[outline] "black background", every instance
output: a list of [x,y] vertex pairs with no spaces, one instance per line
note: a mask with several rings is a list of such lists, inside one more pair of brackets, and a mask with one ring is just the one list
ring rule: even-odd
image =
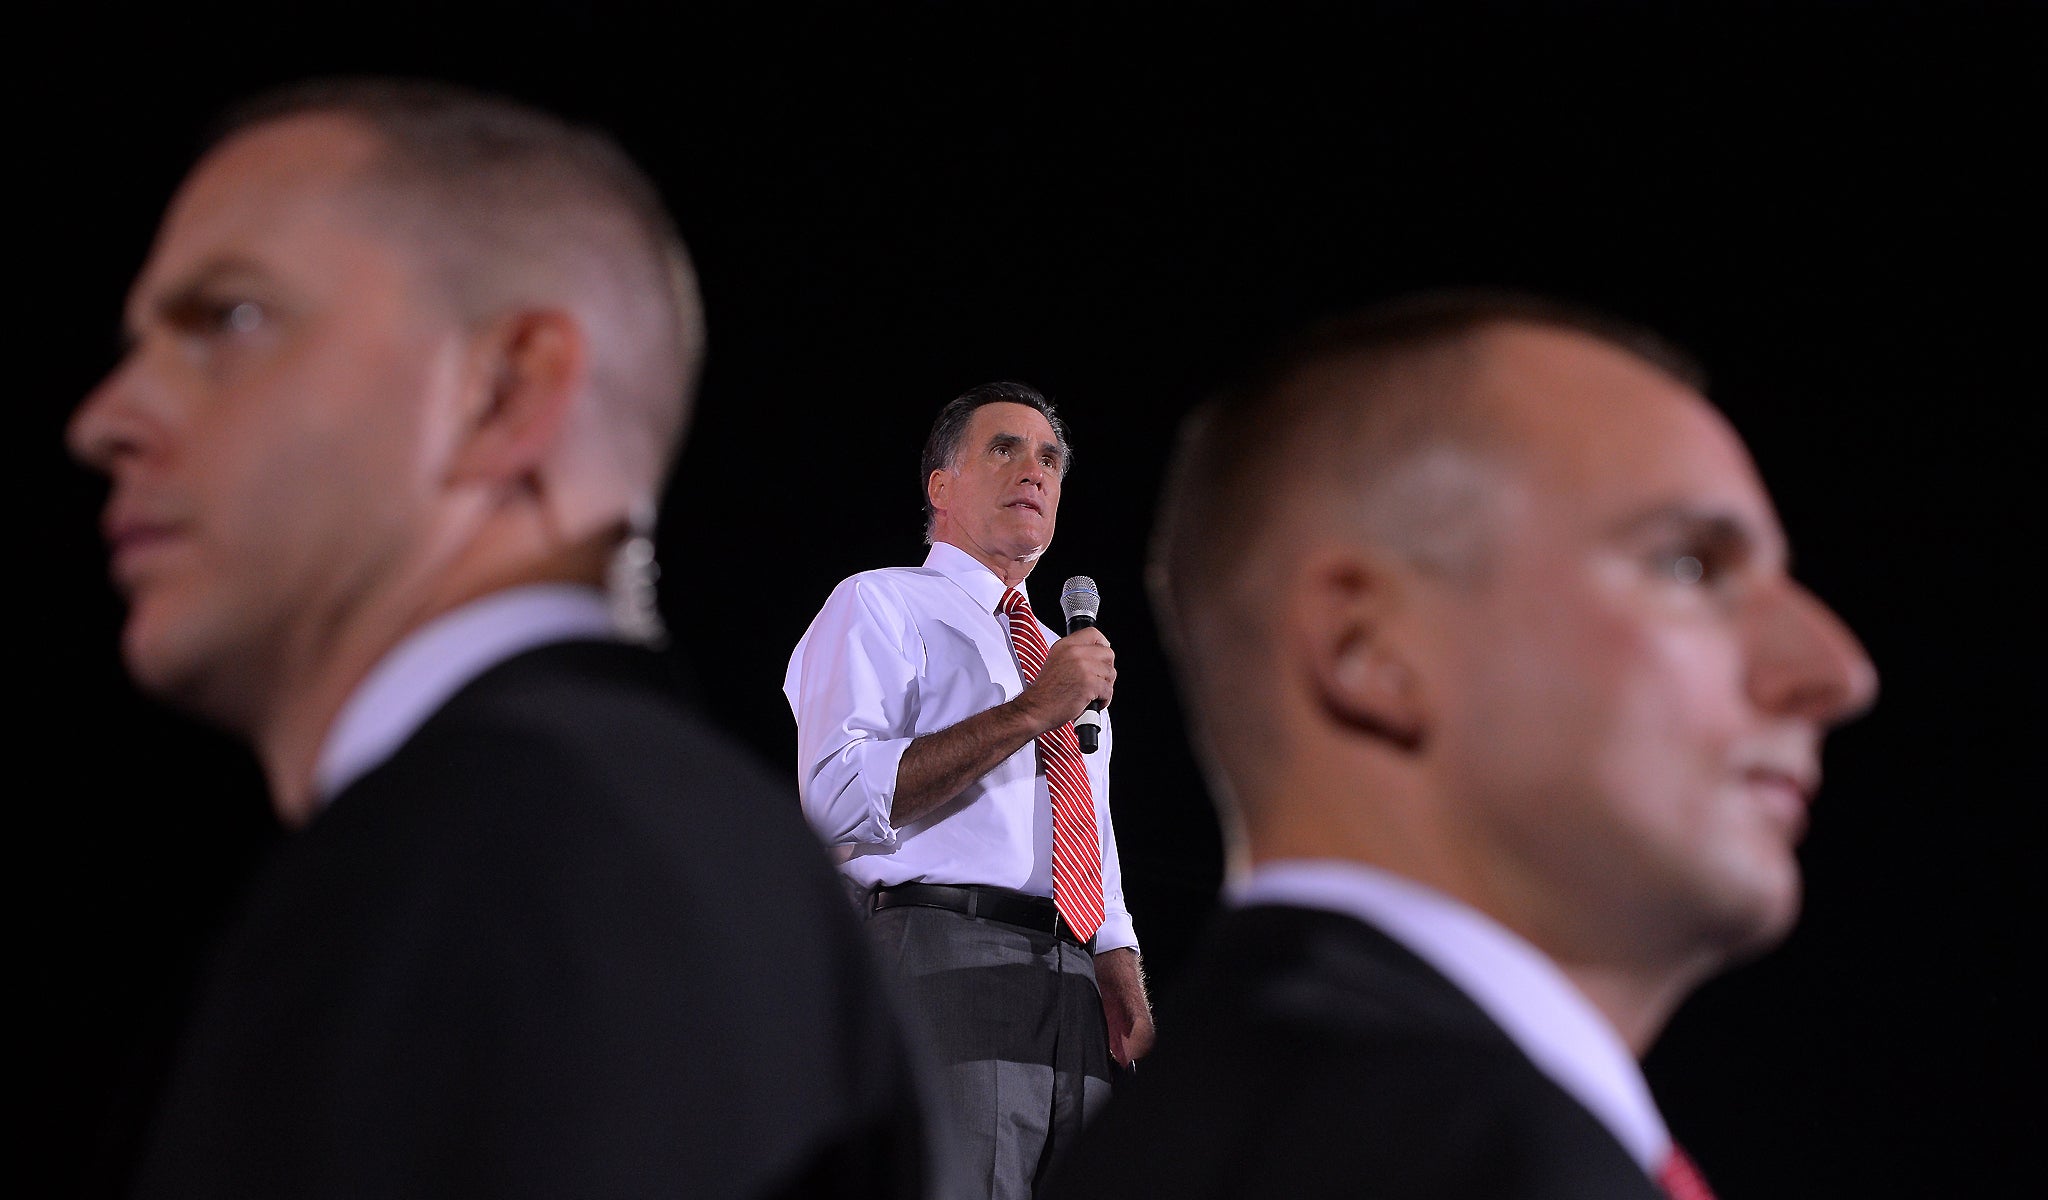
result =
[[713,334],[700,414],[664,514],[665,606],[727,723],[778,765],[794,761],[794,733],[778,688],[788,650],[838,578],[921,556],[916,453],[935,408],[968,385],[1004,376],[1030,380],[1064,405],[1078,451],[1040,593],[1074,572],[1098,578],[1119,656],[1116,810],[1128,891],[1160,995],[1166,994],[1218,881],[1221,851],[1139,585],[1150,506],[1176,419],[1222,366],[1277,328],[1417,285],[1496,282],[1586,300],[1658,326],[1699,352],[1776,493],[1804,578],[1860,632],[1885,676],[1880,708],[1830,742],[1828,783],[1806,851],[1810,898],[1803,925],[1783,949],[1706,987],[1682,1010],[1647,1065],[1672,1125],[1727,1197],[2031,1195],[2017,1166],[2043,1125],[2037,985],[2022,985],[2040,949],[2032,684],[2037,667],[2034,527],[2041,315],[2042,9],[1974,4],[1166,6],[933,4],[809,7],[416,6],[31,8],[14,36],[15,361],[30,372],[11,504],[30,540],[7,589],[17,610],[14,872],[30,1071],[20,1094],[22,1158],[60,1194],[119,1180],[134,1108],[146,1100],[195,958],[271,830],[258,779],[242,751],[134,696],[113,649],[120,618],[93,529],[101,487],[62,458],[66,414],[113,360],[120,299],[207,118],[235,97],[315,72],[425,73],[502,90],[613,129],[661,182],[698,257]]

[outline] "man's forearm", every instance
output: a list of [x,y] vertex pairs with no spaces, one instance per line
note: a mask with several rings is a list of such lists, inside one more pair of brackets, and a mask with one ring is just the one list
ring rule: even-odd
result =
[[1126,947],[1095,954],[1094,960],[1098,989],[1102,1000],[1112,1059],[1127,1067],[1149,1052],[1155,1040],[1155,1030],[1145,986],[1142,964],[1136,948]]
[[1044,731],[1023,696],[941,730],[915,738],[905,750],[899,762],[889,822],[899,828],[951,801]]

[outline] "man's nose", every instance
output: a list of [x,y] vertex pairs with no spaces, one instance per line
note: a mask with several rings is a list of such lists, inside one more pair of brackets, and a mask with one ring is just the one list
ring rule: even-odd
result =
[[118,461],[141,450],[149,441],[150,421],[140,401],[141,382],[137,379],[135,356],[131,354],[113,369],[83,400],[67,425],[65,439],[68,451],[80,462],[103,472],[111,472]]
[[1837,724],[1863,713],[1874,703],[1879,689],[1876,668],[1856,636],[1830,608],[1799,584],[1788,580],[1758,619],[1749,680],[1755,701],[1769,713],[1803,717],[1823,726]]

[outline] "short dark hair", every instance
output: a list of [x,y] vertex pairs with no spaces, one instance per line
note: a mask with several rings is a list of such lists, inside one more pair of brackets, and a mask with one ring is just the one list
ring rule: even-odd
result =
[[920,489],[924,499],[926,542],[931,541],[936,514],[931,505],[926,484],[934,471],[951,468],[957,464],[962,440],[976,410],[992,403],[1014,403],[1033,408],[1044,416],[1051,427],[1061,452],[1060,474],[1063,479],[1073,463],[1067,428],[1048,399],[1029,385],[1014,381],[1000,381],[976,386],[948,402],[937,415],[926,441],[921,459]]
[[380,142],[364,178],[373,197],[393,203],[390,226],[427,232],[417,240],[464,318],[485,319],[524,287],[522,270],[553,270],[563,277],[601,277],[618,299],[614,351],[591,362],[593,386],[601,401],[624,405],[637,419],[620,423],[650,445],[656,481],[673,461],[704,352],[702,307],[689,255],[653,181],[609,134],[512,99],[434,80],[339,77],[301,81],[256,96],[226,111],[212,129],[209,149],[263,125],[303,116],[336,115],[362,123]]
[[1536,325],[1582,333],[1636,356],[1701,394],[1708,388],[1705,370],[1692,354],[1652,329],[1586,305],[1523,292],[1493,288],[1434,289],[1399,297],[1315,323],[1297,335],[1283,340],[1229,391],[1254,394],[1311,365],[1333,358],[1395,353],[1450,341],[1489,326],[1504,324]]
[[[1149,557],[1149,583],[1163,629],[1177,629],[1204,618],[1207,599],[1231,597],[1234,577],[1270,524],[1274,483],[1301,469],[1301,456],[1333,450],[1332,431],[1375,423],[1372,437],[1357,436],[1344,470],[1371,485],[1420,445],[1450,437],[1481,443],[1500,435],[1481,414],[1437,396],[1403,394],[1398,386],[1362,382],[1496,325],[1532,325],[1581,333],[1621,350],[1704,393],[1705,374],[1691,356],[1651,330],[1577,304],[1511,291],[1460,288],[1412,294],[1324,321],[1280,343],[1187,418],[1167,473]],[[1458,511],[1444,510],[1442,521],[1391,531],[1417,560],[1453,570],[1482,569],[1466,546],[1435,537],[1441,527],[1458,527]],[[1315,370],[1341,363],[1351,367],[1361,386],[1338,395],[1294,385]],[[1182,661],[1183,679],[1192,675],[1191,664]]]
[[514,99],[438,80],[342,76],[303,80],[260,93],[228,108],[215,122],[205,145],[208,150],[251,128],[296,116],[324,113],[342,114],[362,120],[384,138],[390,158],[383,166],[395,173],[413,171],[449,183],[506,192],[508,180],[486,178],[493,172],[545,166],[574,171],[586,187],[606,190],[607,198],[640,219],[652,240],[676,239],[674,225],[655,185],[610,134]]

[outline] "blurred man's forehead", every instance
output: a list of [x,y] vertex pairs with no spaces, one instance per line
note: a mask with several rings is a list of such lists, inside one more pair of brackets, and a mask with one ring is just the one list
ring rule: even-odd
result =
[[186,177],[166,216],[167,230],[189,221],[200,221],[224,211],[248,211],[309,195],[332,195],[358,180],[382,151],[382,140],[365,122],[339,113],[311,113],[280,118],[236,132],[208,152]]
[[1527,456],[1587,486],[1639,472],[1753,473],[1746,448],[1727,421],[1704,397],[1656,365],[1602,339],[1572,330],[1525,325],[1504,325],[1476,334],[1469,389],[1485,421],[1499,425],[1507,445],[1520,447]]
[[1739,531],[1743,540],[1772,557],[1782,556],[1784,537],[1766,490],[1745,445],[1727,420],[1702,396],[1655,365],[1598,338],[1568,330],[1505,327],[1485,339],[1473,382],[1486,414],[1504,425],[1504,469],[1523,482],[1523,507],[1604,540],[1685,526]]
[[1618,405],[1705,406],[1705,400],[1693,388],[1650,361],[1597,335],[1572,328],[1519,321],[1500,321],[1487,324],[1465,335],[1460,361],[1470,372],[1468,385],[1481,402],[1527,401],[1571,421],[1594,422],[1619,411]]
[[368,127],[353,119],[329,113],[282,118],[234,134],[200,160],[173,198],[148,259],[130,294],[128,313],[130,324],[140,322],[165,294],[188,289],[209,278],[277,276],[310,257],[338,252],[336,243],[368,232],[357,191],[364,169],[379,151],[379,140]]

